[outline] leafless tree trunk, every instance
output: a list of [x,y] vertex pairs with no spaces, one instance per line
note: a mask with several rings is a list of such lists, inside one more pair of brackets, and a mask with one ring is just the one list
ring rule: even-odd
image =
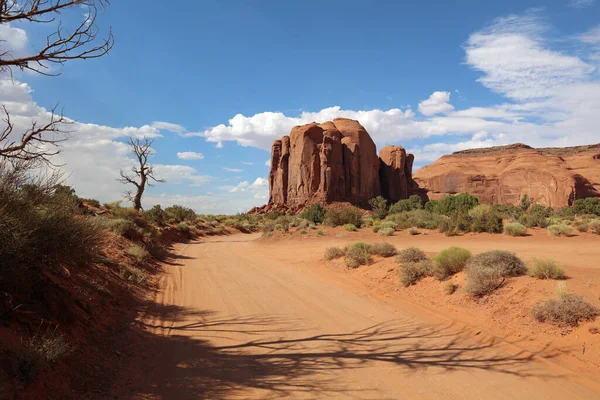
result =
[[125,192],[125,199],[132,202],[135,210],[142,210],[141,202],[146,186],[152,186],[151,182],[165,182],[164,180],[158,179],[154,176],[153,166],[148,163],[148,159],[152,154],[152,148],[153,140],[135,138],[130,138],[128,143],[134,156],[139,164],[131,168],[131,174],[126,174],[120,170],[120,176],[119,183],[135,185],[135,194],[130,191]]
[[[61,73],[49,69],[52,64],[62,65],[68,61],[76,59],[91,59],[103,56],[113,47],[114,39],[110,31],[105,39],[98,39],[98,31],[96,21],[98,7],[104,7],[109,4],[109,0],[0,0],[0,25],[26,21],[40,23],[52,23],[56,28],[47,36],[45,44],[38,50],[32,51],[28,54],[20,54],[14,55],[3,45],[4,41],[0,39],[0,73],[5,72],[12,74],[14,68],[31,71],[44,75],[55,76]],[[13,132],[14,124],[6,107],[2,105],[4,116],[0,125],[0,159],[34,160],[50,163],[50,158],[59,152],[58,144],[65,138],[65,125],[70,122],[61,115],[52,110],[49,121],[41,123],[35,121],[21,134]],[[63,11],[83,7],[88,9],[82,22],[71,29],[64,29],[60,18]]]

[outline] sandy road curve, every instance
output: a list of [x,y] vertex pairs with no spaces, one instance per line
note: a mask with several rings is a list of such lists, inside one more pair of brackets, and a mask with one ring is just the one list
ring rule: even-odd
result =
[[154,305],[142,321],[157,339],[146,356],[143,378],[130,385],[128,398],[145,399],[244,399],[248,398],[436,399],[600,399],[600,393],[594,383],[581,380],[551,362],[474,331],[410,308],[391,307],[365,294],[350,290],[344,284],[302,269],[289,267],[252,235],[238,235],[179,246],[178,259],[168,267]]

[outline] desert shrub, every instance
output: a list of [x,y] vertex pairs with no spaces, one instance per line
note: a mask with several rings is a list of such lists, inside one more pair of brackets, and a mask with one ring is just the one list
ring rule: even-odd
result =
[[440,216],[428,211],[419,209],[408,212],[408,221],[410,225],[422,229],[437,229],[439,226],[443,218]]
[[128,248],[127,252],[137,260],[135,261],[141,262],[145,260],[148,255],[147,251],[145,249],[138,245],[133,245]]
[[397,226],[397,225],[395,222],[391,221],[382,221],[380,225],[379,224],[380,228],[387,229],[387,228],[396,230]]
[[177,225],[177,229],[182,232],[184,233],[188,233],[190,232],[190,228],[185,222],[181,222]]
[[324,236],[324,232],[321,230],[319,230],[316,232],[317,236]]
[[325,260],[329,260],[336,259],[343,257],[345,254],[344,250],[338,247],[327,247],[325,251],[324,256]]
[[423,251],[419,249],[414,247],[410,247],[400,251],[397,256],[396,259],[397,262],[406,263],[417,263],[421,261],[427,260],[427,256]]
[[389,210],[389,214],[393,214],[402,212],[406,212],[421,209],[423,208],[423,203],[421,199],[418,195],[412,195],[407,199],[400,200],[392,205],[391,205]]
[[556,261],[549,259],[533,259],[531,263],[531,267],[529,270],[530,275],[539,279],[564,279],[564,272],[560,266]]
[[473,296],[482,296],[490,293],[501,286],[504,282],[506,277],[522,275],[526,273],[527,269],[524,263],[513,253],[500,250],[496,250],[479,254],[470,259],[466,266],[466,275],[467,283],[464,289]]
[[570,226],[562,224],[560,224],[555,225],[551,225],[547,227],[547,231],[550,236],[568,236],[572,234],[572,229]]
[[552,207],[546,207],[536,204],[531,207],[527,213],[523,214],[520,218],[519,222],[530,228],[535,227],[545,228],[547,225],[547,220],[552,214]]
[[426,202],[423,208],[427,211],[430,212],[434,213],[438,202],[438,200],[430,200]]
[[496,204],[492,206],[496,213],[504,219],[508,219],[512,221],[516,221],[522,216],[524,212],[522,208],[512,205]]
[[322,205],[318,203],[312,203],[309,207],[305,208],[301,214],[300,213],[301,218],[305,219],[312,222],[316,224],[323,222],[325,217],[326,211]]
[[589,197],[588,198],[578,199],[573,203],[572,209],[576,215],[581,215],[592,214],[600,217],[600,202],[597,198]]
[[387,205],[387,201],[384,197],[380,196],[375,197],[369,200],[369,204],[371,207],[373,211],[373,215],[375,218],[382,219],[386,217],[388,213]]
[[418,235],[420,233],[418,229],[419,228],[413,227],[408,230],[409,235]]
[[303,234],[307,234],[307,233],[306,229],[300,229],[300,234],[305,235]]
[[164,212],[166,213],[169,223],[177,223],[185,221],[196,221],[196,213],[190,208],[179,205],[173,205],[165,208]]
[[512,222],[505,225],[504,226],[504,233],[509,236],[515,236],[513,237],[521,236],[525,236],[527,231],[527,229],[523,224],[516,222]]
[[600,220],[593,220],[595,221],[591,221],[588,225],[588,228],[589,232],[594,233],[592,234],[600,235]]
[[101,207],[101,205],[99,201],[95,199],[80,198],[79,201],[87,204],[92,207],[99,208]]
[[371,217],[369,216],[365,216],[367,217],[363,217],[363,227],[372,227],[374,223],[375,220]]
[[416,262],[407,262],[400,266],[399,271],[399,275],[400,281],[403,286],[407,287],[416,283],[421,279],[429,275],[432,267],[432,264],[430,260],[424,260]]
[[492,206],[488,205],[477,205],[468,212],[471,222],[470,230],[473,232],[501,233],[503,229],[502,217],[496,212]]
[[139,268],[135,267],[126,267],[120,269],[120,275],[123,279],[141,284],[145,282],[147,278],[146,272]]
[[108,229],[116,234],[121,236],[125,236],[129,232],[136,228],[135,224],[130,220],[119,218],[115,218],[117,219],[112,219],[107,221],[106,225]]
[[140,213],[132,207],[124,207],[116,206],[111,209],[111,212],[114,218],[119,219],[124,219],[132,221],[134,221],[139,217]]
[[357,227],[353,224],[346,224],[342,227],[347,231],[349,232],[353,232],[357,231]]
[[449,281],[448,281],[444,283],[443,288],[444,293],[448,295],[455,293],[459,286],[453,282]]
[[556,299],[549,299],[543,302],[538,303],[532,308],[532,313],[536,320],[540,322],[550,322],[562,326],[578,326],[580,321],[592,320],[599,314],[598,309],[585,301],[582,297],[571,294],[567,294]]
[[441,251],[434,259],[434,274],[439,279],[444,279],[462,270],[465,266],[471,257],[471,251],[454,246]]
[[42,336],[36,336],[25,342],[23,347],[11,351],[10,364],[12,374],[14,379],[21,384],[35,379],[46,365],[56,362],[61,358],[69,354],[73,349],[64,335],[47,334]]
[[167,213],[162,209],[160,205],[157,204],[148,210],[144,212],[147,217],[155,224],[158,226],[165,226],[167,218]]
[[471,228],[471,219],[467,212],[457,212],[459,211],[453,213],[447,218],[442,219],[439,226],[439,231],[446,234],[448,236],[455,236],[462,232],[469,232]]
[[433,212],[449,216],[455,213],[468,213],[468,211],[475,207],[479,204],[478,198],[474,196],[467,193],[461,193],[457,195],[449,195],[434,203],[433,208]]
[[581,221],[577,221],[573,222],[573,227],[578,231],[584,233],[589,231],[589,225],[590,221],[588,220],[579,220]]
[[370,254],[379,256],[384,257],[391,257],[395,255],[397,251],[394,245],[386,242],[378,242],[370,246],[368,250]]
[[379,235],[384,236],[391,236],[394,234],[395,230],[396,229],[390,228],[378,228],[377,232],[378,232]]
[[356,207],[348,205],[342,206],[333,206],[328,208],[326,212],[324,221],[327,225],[334,226],[341,226],[347,224],[352,224],[359,228],[362,224],[363,212]]
[[369,253],[368,248],[364,248],[351,246],[346,249],[345,256],[345,261],[347,266],[351,268],[356,268],[361,265],[370,265],[370,257]]

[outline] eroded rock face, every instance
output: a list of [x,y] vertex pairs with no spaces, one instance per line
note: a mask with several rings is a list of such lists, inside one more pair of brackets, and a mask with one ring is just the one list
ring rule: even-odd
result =
[[[381,194],[380,171],[380,161],[376,151],[376,146],[366,130],[358,121],[339,118],[320,124],[315,123],[294,127],[289,135],[273,142],[271,161],[271,170],[269,176],[270,198],[267,210],[285,209],[298,210],[306,205],[314,203],[347,202],[364,206],[368,200]],[[412,185],[405,180],[411,179],[412,156],[407,156],[403,149],[403,159],[386,167],[386,190],[396,196],[405,196]],[[402,187],[389,189],[396,183]]]
[[382,148],[379,154],[380,162],[380,166],[379,173],[381,185],[381,195],[387,199],[389,204],[394,203],[402,199],[406,199],[410,196],[412,188],[412,169],[414,158],[412,154],[407,154],[404,148],[399,146],[389,146]]
[[591,196],[600,197],[600,145],[558,149],[536,149],[520,144],[493,148],[469,150],[442,157],[434,163],[419,170],[414,177],[415,183],[429,199],[439,199],[449,194],[465,192],[478,196],[480,203],[497,204],[517,204],[525,193],[539,204],[555,207],[562,207],[570,205],[577,199]]

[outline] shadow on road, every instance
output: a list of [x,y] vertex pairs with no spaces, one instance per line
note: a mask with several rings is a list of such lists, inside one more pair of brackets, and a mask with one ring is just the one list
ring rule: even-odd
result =
[[[125,365],[124,372],[129,381],[121,384],[116,393],[120,398],[201,399],[245,397],[251,390],[254,396],[326,398],[330,396],[348,398],[380,398],[373,388],[366,387],[357,391],[338,379],[340,371],[352,371],[378,364],[382,366],[397,366],[397,374],[408,374],[423,371],[430,373],[448,373],[454,371],[484,370],[521,377],[551,377],[536,370],[530,362],[536,355],[525,351],[500,351],[493,340],[480,339],[451,325],[434,327],[418,325],[408,320],[395,320],[354,331],[311,334],[316,328],[292,317],[256,315],[240,316],[221,316],[206,310],[192,310],[174,306],[159,306],[155,304],[147,308],[145,322],[137,325],[129,354],[134,355]],[[555,356],[544,351],[544,358]]]

